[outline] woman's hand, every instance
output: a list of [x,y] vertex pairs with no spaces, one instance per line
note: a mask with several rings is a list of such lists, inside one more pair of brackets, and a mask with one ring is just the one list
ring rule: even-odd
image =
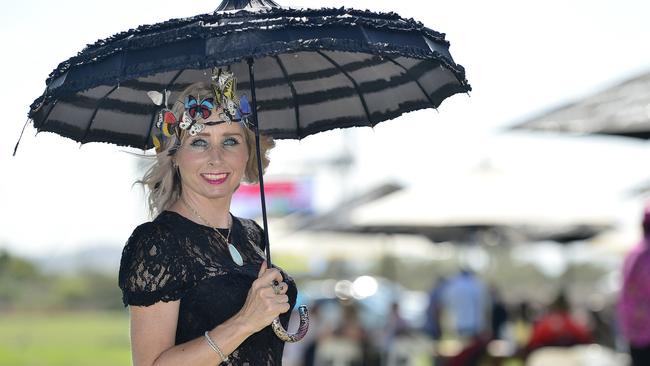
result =
[[[257,332],[269,325],[273,320],[281,314],[287,312],[290,308],[288,296],[286,294],[288,286],[283,280],[282,276],[279,270],[275,268],[267,269],[266,261],[264,261],[261,266],[258,277],[253,283],[248,293],[245,303],[237,316],[249,329],[252,334]],[[275,287],[273,283],[278,283]]]

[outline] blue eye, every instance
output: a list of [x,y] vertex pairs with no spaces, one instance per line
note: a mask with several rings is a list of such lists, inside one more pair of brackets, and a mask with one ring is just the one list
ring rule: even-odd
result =
[[240,143],[239,142],[238,140],[232,137],[229,137],[225,139],[223,143],[226,146],[234,146]]
[[191,142],[190,145],[193,146],[199,147],[200,146],[207,146],[207,141],[203,140],[205,139],[196,139]]
[[201,138],[197,138],[197,139],[191,141],[189,145],[190,148],[197,150],[205,150],[205,149],[209,148],[209,143],[205,140]]

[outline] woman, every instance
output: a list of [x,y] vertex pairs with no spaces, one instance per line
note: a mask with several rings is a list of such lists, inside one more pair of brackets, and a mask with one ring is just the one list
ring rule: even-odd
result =
[[632,366],[645,365],[650,365],[650,304],[648,300],[650,296],[650,203],[645,205],[642,221],[642,229],[643,237],[627,254],[623,263],[622,272],[622,282],[617,307],[617,313],[621,334],[628,343]]
[[[266,269],[261,228],[254,221],[234,217],[229,212],[232,196],[242,180],[254,182],[258,179],[254,136],[245,123],[245,99],[234,101],[234,77],[226,72],[219,71],[213,75],[212,85],[193,84],[182,93],[172,110],[162,109],[154,138],[157,149],[156,161],[141,182],[149,188],[149,206],[155,219],[136,228],[123,250],[119,279],[125,305],[129,306],[131,321],[131,340],[134,365],[213,365],[223,363],[238,365],[280,365],[284,343],[275,336],[269,324],[279,315],[283,326],[287,326],[290,310],[295,305],[296,287],[292,279],[277,268]],[[263,139],[263,164],[268,165],[266,153],[273,144],[271,139]]]

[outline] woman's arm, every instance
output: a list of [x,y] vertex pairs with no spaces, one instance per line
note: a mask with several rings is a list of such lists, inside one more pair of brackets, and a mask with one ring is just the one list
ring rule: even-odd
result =
[[[133,362],[134,366],[146,366],[181,365],[185,364],[198,365],[208,365],[212,366],[222,361],[219,356],[209,345],[204,337],[200,337],[188,342],[174,346],[180,300],[168,302],[159,302],[149,306],[130,306],[131,324],[131,341]],[[226,356],[232,353],[246,338],[267,326],[280,314],[288,311],[290,307],[286,293],[288,288],[287,284],[282,282],[282,276],[277,269],[266,269],[266,263],[263,263],[257,278],[253,283],[243,307],[235,316],[211,330],[209,334],[211,338]],[[280,282],[281,290],[277,295],[269,285],[275,280]]]

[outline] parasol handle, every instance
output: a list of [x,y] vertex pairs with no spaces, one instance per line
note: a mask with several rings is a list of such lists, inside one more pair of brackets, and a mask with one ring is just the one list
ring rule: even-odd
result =
[[[270,246],[268,232],[268,224],[265,199],[265,194],[263,176],[263,171],[261,153],[259,127],[259,122],[257,118],[257,111],[255,87],[254,72],[254,60],[250,57],[248,60],[250,81],[252,105],[251,105],[256,144],[256,149],[258,172],[258,176],[260,188],[260,195],[262,211],[264,233],[263,238],[266,254],[267,264],[267,268],[272,268],[270,252]],[[307,307],[304,304],[299,307],[300,322],[298,330],[296,334],[290,334],[285,330],[280,322],[279,318],[275,318],[271,325],[273,330],[278,338],[286,342],[293,343],[302,339],[307,333],[309,326],[309,316]]]
[[285,330],[280,322],[279,318],[274,319],[271,325],[274,332],[278,338],[285,342],[292,343],[300,341],[307,333],[309,326],[309,316],[307,306],[303,305],[300,305],[298,310],[300,319],[298,330],[295,334],[290,334]]

